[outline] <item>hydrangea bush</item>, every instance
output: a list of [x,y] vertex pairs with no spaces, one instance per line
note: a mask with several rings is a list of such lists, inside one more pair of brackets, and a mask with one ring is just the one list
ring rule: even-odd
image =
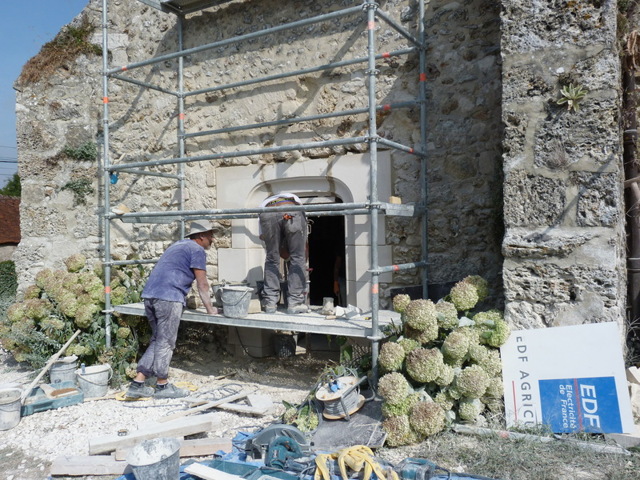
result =
[[[80,362],[90,365],[109,362],[114,370],[114,383],[135,375],[136,359],[140,344],[148,343],[150,332],[147,321],[141,317],[113,314],[111,328],[111,348],[106,349],[104,320],[105,290],[101,266],[94,269],[89,267],[83,254],[75,254],[64,260],[65,269],[56,270],[48,269],[41,270],[35,277],[35,283],[25,290],[23,300],[12,304],[0,322],[0,344],[12,353],[17,362],[25,362],[35,368],[42,368],[53,354],[58,352],[78,328],[82,331],[66,350],[63,355],[77,355]],[[112,305],[139,302],[146,271],[140,266],[112,269],[111,300]]]
[[378,393],[382,397],[383,427],[387,434],[387,446],[398,446],[416,443],[443,430],[454,422],[480,423],[484,412],[500,413],[504,409],[501,375],[502,366],[498,348],[509,338],[510,328],[499,310],[473,312],[474,308],[487,297],[489,291],[487,281],[474,274],[455,284],[448,295],[436,303],[425,299],[411,300],[408,295],[401,294],[393,298],[393,308],[401,314],[402,324],[393,336],[381,346],[378,361],[381,377],[378,383]]

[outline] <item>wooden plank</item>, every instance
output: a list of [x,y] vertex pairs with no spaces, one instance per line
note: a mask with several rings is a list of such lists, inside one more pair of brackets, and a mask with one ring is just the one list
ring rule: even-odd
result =
[[261,416],[265,415],[273,405],[273,403],[268,395],[258,394],[251,394],[247,395],[247,404],[227,403],[219,405],[217,408],[240,413],[244,413]]
[[[202,438],[200,439],[191,439],[182,441],[179,453],[179,457],[196,457],[212,455],[221,450],[226,453],[230,453],[232,449],[232,443],[230,438]],[[118,448],[115,452],[115,456],[116,460],[126,460],[126,456],[132,448]]]
[[184,468],[184,471],[189,474],[206,480],[242,480],[243,477],[218,470],[199,463],[193,463]]
[[121,475],[131,472],[131,469],[126,461],[118,461],[111,455],[101,455],[97,456],[61,456],[54,459],[50,468],[50,475],[55,476],[74,476],[97,475]]
[[157,421],[160,422],[166,422],[175,420],[183,417],[209,409],[213,408],[222,404],[232,402],[239,399],[247,397],[247,392],[240,392],[240,393],[233,395],[220,399],[213,401],[205,403],[199,406],[182,411],[178,412],[174,414],[159,418]]
[[212,430],[214,426],[215,414],[207,414],[188,419],[170,422],[162,425],[157,424],[132,432],[125,436],[120,436],[116,434],[107,435],[89,440],[89,451],[90,455],[94,455],[113,451],[120,447],[121,448],[133,446],[143,440],[148,439],[162,437],[180,437],[205,432]]

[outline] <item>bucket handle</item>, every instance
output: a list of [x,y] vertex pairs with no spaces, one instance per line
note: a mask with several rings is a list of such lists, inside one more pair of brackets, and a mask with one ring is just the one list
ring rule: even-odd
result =
[[[79,374],[82,378],[82,380],[94,385],[102,386],[104,384],[100,383],[94,382],[86,378],[86,372],[85,375]],[[108,366],[109,370],[109,375],[107,380],[107,384],[112,378],[113,374],[113,370],[110,364],[105,364]]]
[[[248,293],[250,295],[252,294],[252,290],[246,290],[239,298],[235,303],[229,303],[226,305],[230,306],[234,306],[238,305],[241,301],[243,301],[245,297]],[[228,302],[224,302],[222,303],[226,303]]]

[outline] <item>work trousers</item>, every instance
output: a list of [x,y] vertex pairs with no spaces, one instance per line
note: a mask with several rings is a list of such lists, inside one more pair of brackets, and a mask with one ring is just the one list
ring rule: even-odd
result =
[[307,225],[305,213],[300,211],[286,212],[263,212],[259,217],[262,238],[265,244],[266,256],[264,272],[263,304],[276,306],[280,295],[280,248],[286,245],[289,254],[289,261],[287,281],[288,285],[287,301],[289,307],[303,304],[305,300],[306,286],[306,259]]
[[154,376],[160,379],[167,379],[169,371],[169,365],[175,348],[179,324],[184,307],[182,303],[155,299],[145,299],[144,303],[146,315],[152,331],[150,344],[138,363],[137,371],[148,377]]

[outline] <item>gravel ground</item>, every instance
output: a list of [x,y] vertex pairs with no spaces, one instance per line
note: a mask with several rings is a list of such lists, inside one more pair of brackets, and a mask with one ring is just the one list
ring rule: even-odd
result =
[[[16,427],[0,433],[0,479],[15,480],[40,480],[49,478],[51,462],[58,456],[83,456],[89,454],[89,439],[116,433],[121,429],[132,431],[153,424],[160,417],[187,408],[187,402],[181,399],[126,402],[111,398],[88,401],[58,409],[45,411],[22,417]],[[253,416],[212,409],[216,417],[215,429],[208,433],[209,437],[233,437],[237,431],[251,431],[278,421],[284,410],[282,400],[295,403],[301,402],[313,386],[327,360],[301,354],[289,359],[236,359],[225,355],[221,356],[206,348],[196,351],[187,344],[176,350],[169,376],[173,382],[186,382],[196,388],[194,395],[206,398],[219,398],[223,387],[227,386],[269,396],[273,403],[272,409],[265,416]],[[10,355],[0,349],[0,384],[20,384],[27,386],[37,373],[15,363]],[[118,478],[108,476],[72,478],[105,479]],[[108,396],[122,390],[110,388]]]

